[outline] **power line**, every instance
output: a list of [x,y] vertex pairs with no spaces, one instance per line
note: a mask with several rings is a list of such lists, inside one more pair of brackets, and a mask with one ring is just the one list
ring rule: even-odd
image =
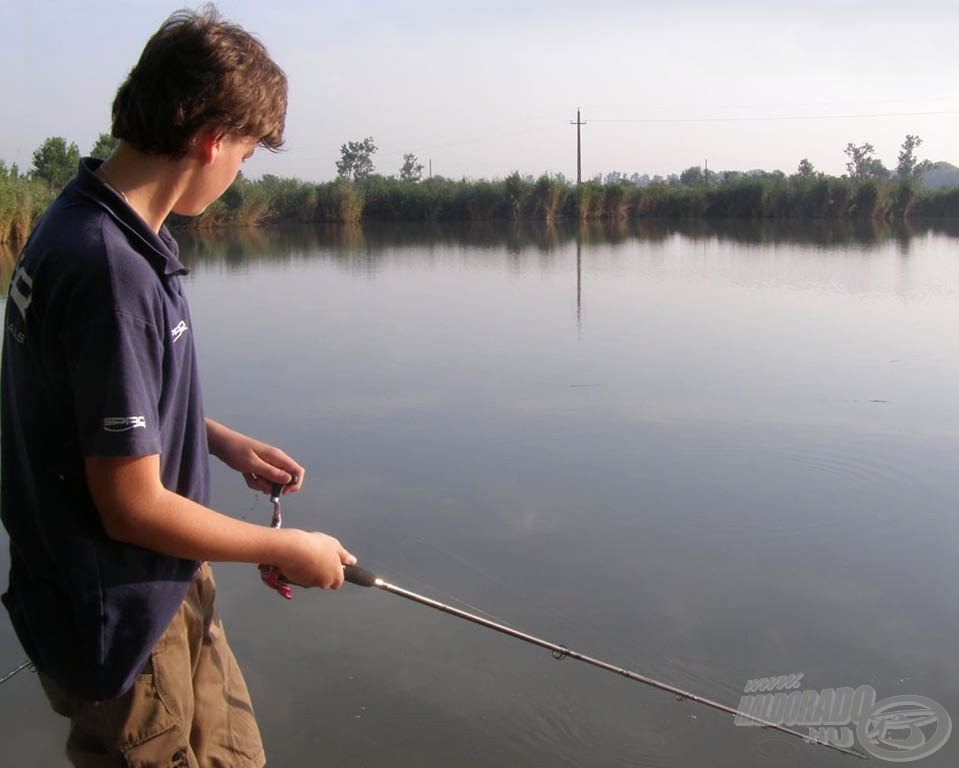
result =
[[686,118],[635,118],[613,119],[592,119],[593,123],[670,123],[700,123],[733,122],[792,121],[843,119],[874,119],[900,117],[948,115],[959,114],[959,110],[855,114],[823,115],[754,116],[714,117]]

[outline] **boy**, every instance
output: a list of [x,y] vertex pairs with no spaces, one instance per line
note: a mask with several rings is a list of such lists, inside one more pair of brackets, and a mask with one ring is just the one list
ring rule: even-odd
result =
[[107,161],[82,160],[78,174],[39,221],[16,265],[6,309],[2,381],[0,513],[11,540],[10,585],[2,601],[56,711],[72,719],[67,754],[76,766],[263,766],[265,758],[246,689],[214,610],[209,560],[275,564],[295,584],[335,589],[343,582],[343,565],[356,562],[336,539],[320,533],[251,525],[209,510],[209,453],[241,473],[250,487],[268,493],[274,483],[289,484],[285,492],[299,491],[305,470],[284,452],[228,429],[203,415],[188,307],[181,290],[177,245],[162,223],[170,212],[196,216],[225,191],[257,145],[276,150],[282,143],[286,106],[286,78],[257,40],[207,7],[199,13],[177,11],[153,36],[114,99],[112,132],[120,143]]

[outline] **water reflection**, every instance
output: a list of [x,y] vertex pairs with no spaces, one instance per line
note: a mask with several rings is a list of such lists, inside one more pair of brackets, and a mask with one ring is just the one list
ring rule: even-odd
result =
[[[748,678],[803,672],[811,689],[870,683],[883,697],[905,692],[928,696],[959,715],[959,681],[954,662],[959,613],[949,587],[958,579],[955,457],[959,449],[959,367],[948,330],[959,325],[958,240],[932,225],[904,230],[834,223],[696,221],[538,225],[374,225],[226,231],[202,238],[180,232],[210,415],[282,445],[309,469],[309,485],[283,508],[289,523],[333,531],[372,568],[396,583],[735,706]],[[260,588],[254,568],[217,566],[222,613],[253,692],[273,765],[313,766],[321,753],[332,765],[586,765],[838,766],[848,761],[787,738],[741,728],[692,704],[568,663],[371,590],[300,594],[289,604]],[[12,764],[58,749],[63,734],[29,677],[20,677],[0,708]],[[215,470],[215,499],[222,510],[266,524],[269,508],[226,471]],[[0,655],[18,661],[20,650],[6,627]],[[922,765],[954,765],[950,745]]]
[[584,245],[615,245],[635,241],[659,244],[677,236],[691,241],[752,245],[811,245],[824,250],[842,250],[852,246],[869,249],[894,241],[905,254],[912,240],[936,233],[959,237],[959,221],[926,222],[901,225],[868,221],[759,221],[703,220],[689,221],[661,220],[631,222],[619,221],[561,222],[552,224],[528,222],[414,223],[372,222],[360,225],[300,225],[263,230],[235,229],[199,234],[187,230],[176,233],[188,262],[221,262],[228,266],[238,266],[252,259],[294,259],[313,252],[359,253],[373,259],[389,252],[426,245],[430,250],[464,248],[494,251],[504,248],[513,255],[532,250],[548,254],[575,242]]
[[[186,264],[219,263],[229,270],[242,268],[253,260],[293,260],[321,250],[345,254],[362,254],[364,262],[373,263],[386,252],[411,247],[501,249],[516,255],[529,249],[548,254],[573,242],[583,245],[620,244],[636,240],[654,244],[678,236],[689,240],[750,245],[786,243],[815,246],[827,250],[843,249],[853,245],[869,249],[894,240],[903,254],[909,253],[911,240],[935,233],[959,238],[959,221],[950,220],[898,223],[862,221],[790,220],[661,220],[564,222],[551,223],[527,222],[366,223],[361,225],[305,224],[266,229],[234,228],[204,232],[182,229],[176,232]],[[17,253],[11,243],[0,243],[0,286],[5,292]]]

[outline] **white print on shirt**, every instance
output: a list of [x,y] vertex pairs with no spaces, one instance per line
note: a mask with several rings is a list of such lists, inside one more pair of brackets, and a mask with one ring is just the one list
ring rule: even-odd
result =
[[20,344],[24,344],[26,340],[26,334],[14,326],[13,322],[9,322],[7,326],[7,330],[11,337]]
[[11,280],[9,295],[20,312],[21,316],[26,320],[26,312],[32,300],[32,278],[21,265],[16,271]]
[[106,417],[103,421],[103,430],[110,432],[123,432],[138,428],[146,428],[146,418],[143,416],[132,416],[128,417]]
[[186,322],[181,320],[178,325],[171,329],[171,332],[174,342],[178,341],[179,339],[188,329]]

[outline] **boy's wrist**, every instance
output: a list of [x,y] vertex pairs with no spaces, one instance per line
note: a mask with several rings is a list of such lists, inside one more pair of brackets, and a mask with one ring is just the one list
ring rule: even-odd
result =
[[205,423],[209,453],[215,457],[222,460],[225,448],[226,433],[230,430],[209,418],[205,418]]

